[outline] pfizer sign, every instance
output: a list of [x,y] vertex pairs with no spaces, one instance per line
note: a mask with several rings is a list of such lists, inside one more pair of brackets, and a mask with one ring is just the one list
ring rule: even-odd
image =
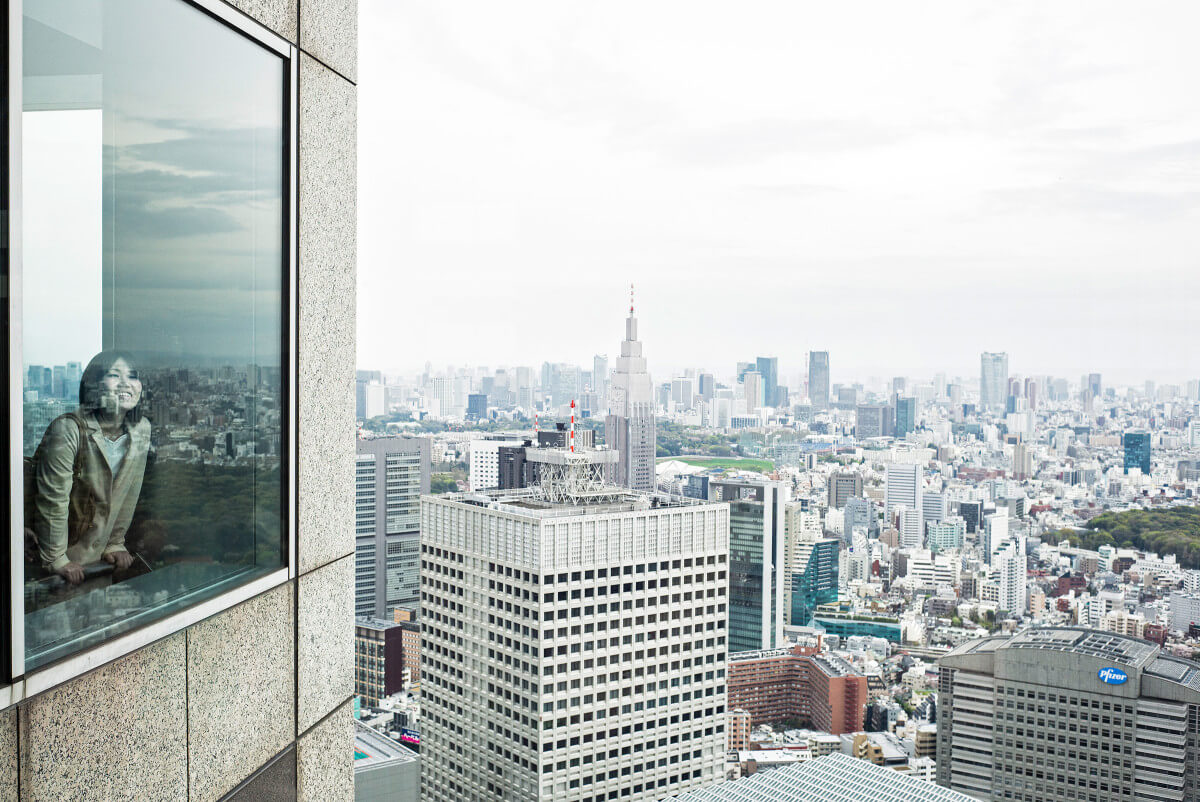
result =
[[1122,670],[1112,667],[1106,667],[1098,670],[1098,678],[1106,684],[1117,685],[1125,683],[1128,678],[1128,674]]

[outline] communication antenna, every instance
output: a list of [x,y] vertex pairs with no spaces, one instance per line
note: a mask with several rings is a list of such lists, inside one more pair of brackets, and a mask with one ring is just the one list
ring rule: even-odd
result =
[[634,313],[634,285],[635,284],[631,283],[630,288],[630,315],[632,316]]
[[575,401],[573,398],[570,404],[571,411],[570,424],[570,451],[574,454],[575,448]]

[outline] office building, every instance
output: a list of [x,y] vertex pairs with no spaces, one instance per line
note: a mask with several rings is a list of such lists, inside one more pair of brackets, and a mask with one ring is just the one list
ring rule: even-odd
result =
[[1200,593],[1185,590],[1172,592],[1169,599],[1170,630],[1187,634],[1193,624],[1200,624]]
[[899,504],[894,507],[896,518],[895,524],[899,532],[899,547],[907,549],[921,548],[923,540],[923,515],[919,508],[914,510],[903,504]]
[[488,416],[488,395],[483,393],[473,393],[467,395],[467,403],[466,418],[469,420],[486,420]]
[[895,408],[895,436],[902,439],[909,433],[916,430],[916,399],[912,397],[901,397],[896,399]]
[[762,357],[756,358],[756,371],[762,377],[763,393],[763,405],[777,407],[781,405],[779,388],[778,357]]
[[788,625],[804,626],[809,624],[817,606],[838,601],[840,540],[818,537],[806,538],[790,544],[790,554],[787,571],[785,607]]
[[354,802],[395,802],[399,800],[418,800],[420,796],[420,759],[418,754],[402,745],[390,737],[369,727],[361,721],[353,721],[354,779],[353,796]]
[[607,408],[607,396],[609,369],[607,355],[595,355],[593,359],[592,384],[592,388],[599,402],[600,408]]
[[1196,800],[1200,751],[1196,747],[1200,717],[1200,664],[1165,654],[1157,644],[1125,636],[1079,628],[1029,628],[1014,636],[971,640],[939,659],[937,783],[983,800],[1076,800],[1124,802],[1135,800]]
[[[40,402],[21,409],[21,371],[35,359],[44,364],[72,411],[97,370],[142,387],[145,417],[127,421],[129,439],[119,475],[134,478],[122,504],[136,502],[158,545],[142,540],[134,574],[111,582],[98,553],[78,561],[102,572],[57,598],[45,598],[44,560],[4,559],[0,643],[0,800],[348,800],[353,798],[355,388],[357,3],[309,4],[300,23],[299,3],[231,3],[215,0],[64,3],[54,0],[5,4],[5,114],[0,122],[0,216],[6,221],[2,257],[8,462],[17,469],[55,426]],[[21,475],[11,476],[3,517],[9,534],[23,530]],[[134,546],[136,527],[119,532],[106,512],[105,526]],[[157,445],[154,463],[143,473],[149,443]]]
[[879,802],[977,802],[972,797],[936,786],[891,768],[886,768],[841,752],[833,753],[763,772],[759,772],[701,790],[675,797],[671,802],[864,802],[868,800]]
[[428,438],[385,437],[358,440],[355,471],[355,615],[359,618],[389,619],[396,607],[416,603],[419,594],[418,575],[420,521],[419,497],[430,490],[431,474],[430,447]]
[[863,485],[861,473],[853,472],[835,472],[830,477],[828,484],[828,504],[831,509],[842,509],[851,498],[863,496]]
[[632,304],[626,323],[626,335],[609,382],[609,413],[605,420],[605,443],[609,449],[619,454],[620,460],[609,468],[608,479],[611,483],[644,492],[654,491],[656,483],[656,429],[655,406],[652,384],[637,332],[637,321]]
[[762,375],[755,370],[749,370],[743,376],[743,387],[746,410],[748,414],[752,414],[765,405],[765,385]]
[[671,385],[671,399],[676,410],[689,410],[693,408],[694,404],[694,384],[692,379],[688,377],[680,377],[672,380]]
[[355,621],[355,694],[364,706],[377,706],[381,698],[398,692],[403,689],[405,663],[404,659],[403,628],[398,622],[360,618]]
[[1149,476],[1151,469],[1151,433],[1147,431],[1128,431],[1123,434],[1123,444],[1124,458],[1123,463],[1124,473],[1128,473],[1131,468],[1138,468],[1144,476]]
[[959,501],[952,505],[952,509],[957,509],[957,514],[963,518],[967,528],[967,533],[976,533],[982,524],[983,520],[983,501]]
[[790,498],[790,486],[780,482],[764,482],[711,481],[710,490],[715,499],[729,503],[730,535],[729,630],[730,652],[773,648],[782,642],[782,633],[786,618],[785,603],[785,522],[786,506]]
[[[471,490],[487,490],[501,488],[501,451],[505,449],[515,449],[524,447],[527,440],[509,435],[486,435],[482,438],[471,440],[468,446],[468,481]],[[512,458],[511,451],[506,451],[506,469],[511,470]]]
[[830,368],[829,351],[814,351],[809,353],[809,367],[808,376],[810,401],[815,410],[827,410],[830,406]]
[[926,531],[926,546],[935,554],[949,550],[962,548],[966,532],[966,524],[964,519],[958,515],[943,520],[928,523]]
[[879,404],[858,404],[856,410],[856,419],[855,436],[859,440],[885,436],[892,436],[895,431],[894,409],[890,406]]
[[748,711],[754,726],[799,720],[805,727],[837,735],[862,730],[868,693],[866,678],[844,660],[809,646],[798,646],[729,654],[728,702],[730,707]]
[[434,802],[500,798],[592,802],[610,799],[655,800],[712,783],[723,777],[729,512],[724,504],[637,493],[599,482],[608,453],[539,449],[528,456],[544,462],[540,486],[519,490],[428,496],[422,500],[422,699],[422,794]]
[[1007,353],[999,353],[983,352],[981,356],[980,395],[980,408],[996,412],[1005,410],[1009,373]]
[[711,401],[716,395],[715,380],[712,373],[699,373],[697,386],[699,396],[706,401]]
[[867,499],[859,497],[852,497],[847,500],[843,509],[843,539],[848,543],[852,542],[852,534],[856,531],[861,531],[871,536],[878,532],[878,518],[873,502]]
[[922,488],[923,471],[921,465],[914,463],[888,463],[886,470],[886,506],[885,513],[889,523],[893,520],[896,507],[903,505],[921,516],[923,495]]
[[925,525],[942,520],[947,516],[949,504],[945,492],[922,492],[922,514]]

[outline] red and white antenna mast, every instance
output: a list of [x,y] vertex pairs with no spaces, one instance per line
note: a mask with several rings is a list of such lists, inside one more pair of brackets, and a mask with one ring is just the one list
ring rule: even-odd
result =
[[631,282],[630,289],[630,315],[632,316],[634,313],[634,286]]
[[571,411],[570,422],[570,432],[569,436],[570,440],[570,450],[573,454],[575,450],[575,401],[573,398],[570,404]]

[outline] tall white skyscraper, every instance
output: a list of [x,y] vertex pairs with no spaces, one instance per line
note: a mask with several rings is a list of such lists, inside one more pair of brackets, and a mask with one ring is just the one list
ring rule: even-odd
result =
[[1007,353],[1001,352],[983,352],[981,356],[980,397],[980,406],[985,409],[996,410],[1004,410],[1008,384],[1009,371]]
[[681,793],[724,779],[729,508],[721,503],[639,493],[598,483],[599,460],[614,457],[610,452],[568,452],[562,449],[536,449],[528,457],[541,462],[542,485],[528,489],[428,496],[422,500],[422,797],[433,802],[496,800],[599,802],[603,800],[650,801]]
[[886,516],[890,523],[896,507],[902,505],[921,516],[923,507],[922,478],[922,466],[916,463],[888,463],[886,471]]
[[609,382],[609,413],[605,421],[605,439],[609,449],[616,451],[621,458],[609,471],[609,482],[646,493],[655,490],[656,434],[655,408],[652,383],[637,332],[637,323],[631,298],[630,312],[626,322],[626,335]]
[[984,526],[982,550],[990,565],[994,566],[996,556],[1003,544],[1009,540],[1009,519],[1006,509],[986,516]]

